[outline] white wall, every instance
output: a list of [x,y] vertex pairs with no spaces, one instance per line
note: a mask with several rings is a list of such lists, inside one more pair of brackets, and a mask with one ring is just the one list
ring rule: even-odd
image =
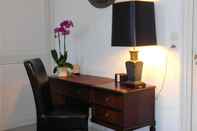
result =
[[46,4],[47,0],[0,0],[0,63],[0,130],[17,127],[23,125],[35,123],[35,118],[36,116],[34,103],[29,81],[26,72],[22,63],[26,59],[36,57],[41,57],[45,62],[45,64],[49,65],[49,51],[48,53],[49,46],[47,38],[46,15],[47,15]]
[[[141,52],[141,57],[144,61],[143,81],[157,85],[157,94],[160,90],[163,84],[164,88],[156,101],[156,111],[157,131],[180,131],[180,82],[181,68],[180,61],[181,63],[182,32],[182,7],[182,0],[160,0],[156,2],[156,14],[157,26],[158,44],[162,45],[163,48],[143,48]],[[80,63],[82,73],[105,76],[113,77],[115,72],[125,72],[124,62],[129,59],[128,52],[129,48],[117,48],[111,47],[111,19],[112,11],[111,7],[104,9],[97,9],[91,6],[88,2],[88,0],[50,0],[51,4],[51,11],[53,15],[53,23],[51,28],[55,27],[60,21],[66,18],[73,20],[75,25],[72,35],[66,40],[70,47],[69,53],[70,59],[73,63]],[[107,129],[97,125],[92,125],[92,130],[107,130]],[[178,47],[175,49],[167,49],[171,44],[175,44]],[[166,65],[167,69],[166,78],[164,79]],[[145,128],[138,131],[149,131]]]

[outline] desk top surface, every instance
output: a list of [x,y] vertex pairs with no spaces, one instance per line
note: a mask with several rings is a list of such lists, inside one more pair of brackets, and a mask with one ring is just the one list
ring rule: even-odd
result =
[[150,85],[146,85],[146,87],[144,88],[137,88],[130,86],[123,85],[115,82],[114,80],[110,78],[97,76],[87,75],[74,75],[70,77],[61,77],[51,76],[50,79],[60,80],[63,81],[76,84],[87,86],[90,88],[97,88],[102,89],[119,93],[126,93],[135,92],[148,89],[155,88],[155,86]]

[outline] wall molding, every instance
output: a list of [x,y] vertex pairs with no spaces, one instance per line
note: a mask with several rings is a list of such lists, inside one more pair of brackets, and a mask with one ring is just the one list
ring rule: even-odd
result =
[[1,59],[0,63],[0,67],[2,65],[17,64],[23,64],[24,60],[32,58],[41,57],[48,58],[49,54],[49,52],[42,52],[32,51],[28,53],[25,53],[25,52],[18,54],[20,53],[12,54],[6,54],[4,55],[0,54],[0,61]]

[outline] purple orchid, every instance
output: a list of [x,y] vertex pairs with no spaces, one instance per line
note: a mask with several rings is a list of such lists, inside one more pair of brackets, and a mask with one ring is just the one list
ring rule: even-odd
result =
[[62,27],[67,28],[74,27],[74,25],[72,21],[70,20],[66,20],[60,23],[61,28]]
[[64,51],[66,51],[66,36],[70,34],[70,28],[73,27],[74,27],[74,25],[72,21],[70,20],[66,20],[62,21],[59,25],[59,26],[54,29],[54,35],[55,33],[54,37],[57,38],[58,38],[59,46],[59,53],[61,56],[61,36],[63,36],[64,44]]

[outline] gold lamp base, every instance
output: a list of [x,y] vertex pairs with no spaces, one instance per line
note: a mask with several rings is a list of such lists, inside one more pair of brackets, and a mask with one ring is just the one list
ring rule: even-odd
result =
[[125,63],[126,65],[127,74],[128,80],[124,82],[124,84],[137,87],[144,87],[145,85],[145,83],[141,81],[142,76],[143,62],[138,60],[138,51],[134,50],[132,51],[130,51],[130,61],[128,61]]
[[136,50],[131,50],[133,51],[129,51],[130,55],[130,60],[133,61],[138,61],[138,51]]

